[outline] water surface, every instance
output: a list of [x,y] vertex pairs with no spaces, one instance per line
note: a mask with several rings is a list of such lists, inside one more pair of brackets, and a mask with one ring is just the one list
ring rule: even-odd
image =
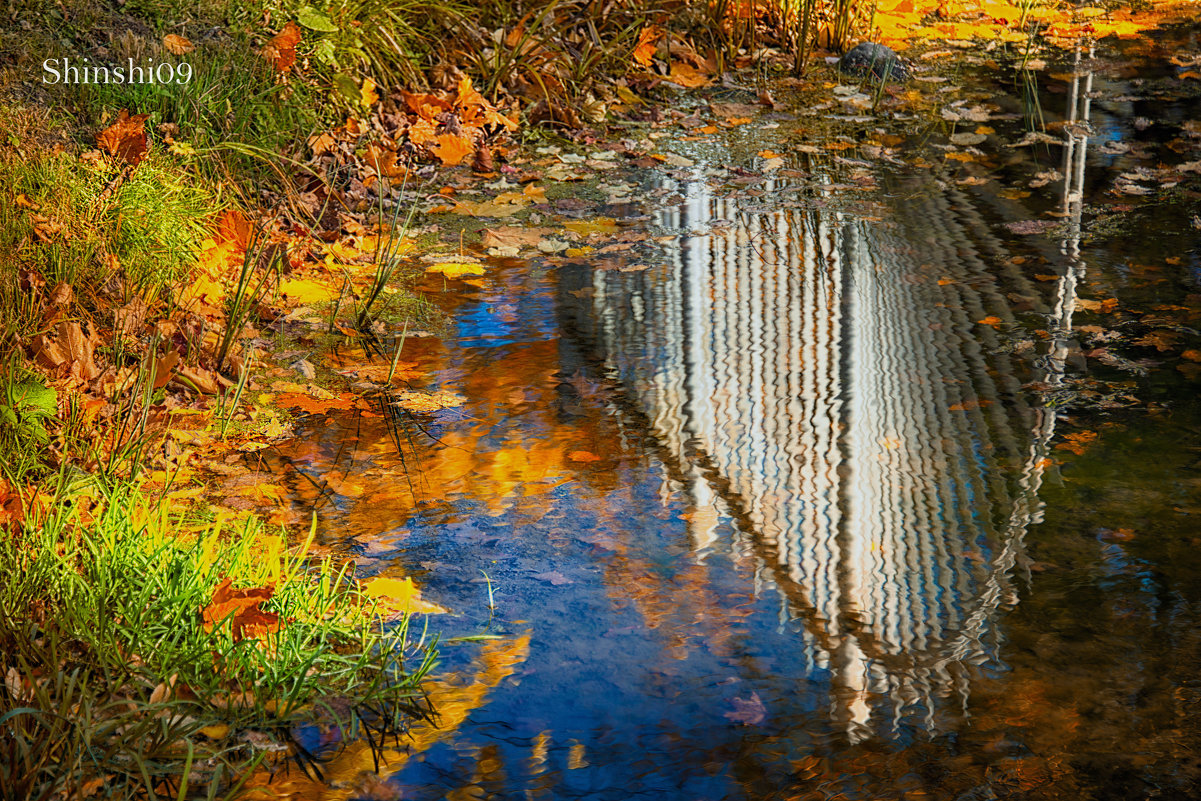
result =
[[[1082,122],[1039,150],[1001,149],[1021,136],[1031,108],[1007,73],[981,85],[995,97],[993,159],[936,162],[938,149],[920,151],[921,166],[795,154],[784,171],[741,182],[723,172],[731,143],[696,144],[697,166],[639,174],[641,203],[613,209],[627,233],[651,235],[619,255],[493,263],[480,283],[433,294],[453,320],[449,338],[409,340],[404,354],[469,399],[463,407],[427,414],[314,421],[288,456],[298,494],[317,502],[326,539],[348,544],[364,572],[416,576],[426,597],[453,610],[430,624],[447,635],[494,632],[493,643],[446,647],[434,698],[443,713],[442,730],[422,732],[381,771],[404,798],[593,799],[1187,798],[1199,786],[1198,667],[1198,372],[1182,354],[1197,346],[1198,257],[1187,196],[1138,216],[1141,196],[1122,209],[1137,227],[1092,233],[1130,150],[1165,146],[1171,136],[1136,126],[1140,89],[1119,66],[1078,57],[1070,73],[1036,78],[1035,94],[1048,121]],[[353,797],[356,771],[373,766],[357,752],[330,767],[327,797]],[[756,132],[756,146],[787,151],[804,119]],[[1172,76],[1165,61],[1148,57],[1149,89]],[[1156,96],[1163,125],[1189,113]],[[1059,223],[1033,235],[1009,224],[1036,219]],[[1028,188],[1031,175],[1058,168],[1061,178]],[[351,364],[363,354],[333,353],[331,364]]]

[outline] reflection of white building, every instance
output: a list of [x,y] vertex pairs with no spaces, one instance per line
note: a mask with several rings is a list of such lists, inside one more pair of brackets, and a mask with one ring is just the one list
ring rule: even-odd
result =
[[787,600],[786,615],[804,620],[802,657],[833,673],[836,712],[853,736],[864,736],[873,705],[884,704],[894,718],[916,708],[932,714],[931,695],[967,692],[961,664],[988,660],[995,650],[994,611],[1017,600],[1011,580],[1025,529],[1038,515],[1043,454],[1053,429],[1042,411],[1027,406],[1004,356],[990,351],[998,333],[981,319],[1013,320],[1007,292],[1037,298],[1040,293],[1016,273],[1004,273],[1000,246],[955,190],[923,194],[887,223],[872,223],[833,211],[788,209],[748,216],[699,181],[677,187],[687,201],[658,220],[670,228],[693,232],[714,219],[738,220],[725,234],[689,235],[669,245],[669,258],[644,272],[590,271],[592,339],[681,472],[696,508],[691,524],[698,559],[717,544],[719,515],[736,518],[743,533],[735,548],[759,554],[764,576]]

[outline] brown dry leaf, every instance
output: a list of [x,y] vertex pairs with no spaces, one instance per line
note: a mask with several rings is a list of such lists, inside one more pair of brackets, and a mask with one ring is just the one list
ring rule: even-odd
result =
[[262,54],[277,72],[285,72],[296,62],[296,48],[302,39],[301,28],[293,21],[289,21],[280,32],[273,37],[263,49]]
[[261,639],[279,631],[283,625],[282,619],[275,613],[262,610],[257,604],[236,614],[233,620],[233,636],[236,641],[247,639]]
[[153,377],[153,388],[157,390],[166,385],[172,377],[174,369],[180,360],[180,355],[178,351],[172,349],[156,361]]
[[425,373],[418,369],[418,362],[397,362],[393,372],[391,365],[366,365],[339,371],[342,375],[351,375],[359,379],[379,383],[386,381],[391,371],[393,383],[419,379],[425,376]]
[[413,94],[401,89],[401,95],[410,111],[426,122],[433,123],[438,115],[444,112],[453,111],[453,107],[450,102],[431,94]]
[[182,367],[176,369],[173,379],[178,383],[206,395],[216,395],[222,387],[231,383],[211,370],[199,367],[192,368]]
[[101,149],[133,166],[137,165],[145,158],[147,151],[147,142],[144,127],[145,120],[149,118],[149,114],[131,115],[128,110],[122,109],[114,123],[97,135],[97,145]]
[[157,704],[162,703],[168,700],[172,697],[175,684],[178,678],[178,674],[174,674],[165,681],[157,685],[152,692],[149,701],[150,704]]
[[438,134],[436,138],[436,144],[430,145],[428,150],[446,166],[456,166],[469,156],[474,154],[475,148],[471,139],[465,136],[450,134]]
[[679,85],[689,88],[707,86],[711,81],[709,76],[699,71],[693,66],[680,62],[672,63],[668,80]]
[[977,321],[978,323],[995,327],[1002,323],[1002,320],[998,317],[991,315]]
[[208,605],[201,610],[202,623],[206,631],[210,632],[227,617],[234,616],[271,599],[274,593],[274,586],[239,589],[232,589],[232,579],[226,577],[215,589]]
[[744,120],[749,121],[760,109],[756,105],[731,102],[711,102],[708,107],[714,115],[720,117],[728,122],[735,120]]
[[52,241],[55,236],[63,231],[63,226],[58,222],[47,216],[35,213],[30,213],[29,216],[30,221],[33,226],[35,235],[40,242],[47,243]]
[[318,156],[332,149],[336,144],[336,139],[328,133],[320,133],[309,137],[307,141],[314,156]]
[[479,217],[493,217],[502,218],[517,214],[525,207],[521,204],[494,201],[482,201],[456,200],[454,207],[442,207],[442,210],[464,215]]
[[485,248],[502,247],[536,247],[541,240],[554,233],[554,229],[543,227],[506,226],[498,228],[483,228],[481,246]]
[[194,50],[195,48],[194,44],[185,37],[174,34],[168,34],[163,39],[163,46],[169,52],[175,55],[184,55]]
[[474,88],[469,77],[465,75],[458,82],[455,106],[459,112],[459,116],[465,125],[482,128],[492,124],[512,131],[518,128],[517,122],[513,118],[503,115]]
[[70,373],[73,378],[83,381],[89,381],[99,376],[100,372],[94,361],[94,348],[102,342],[93,330],[89,329],[89,334],[85,336],[78,322],[63,322],[58,325],[58,342],[70,364]]

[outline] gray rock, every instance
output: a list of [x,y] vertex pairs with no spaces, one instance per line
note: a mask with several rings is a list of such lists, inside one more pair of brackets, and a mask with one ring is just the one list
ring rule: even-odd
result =
[[906,62],[893,50],[885,46],[870,42],[864,42],[854,47],[841,58],[838,64],[839,72],[861,77],[869,74],[876,80],[886,81],[890,80],[901,82],[909,78],[910,70]]

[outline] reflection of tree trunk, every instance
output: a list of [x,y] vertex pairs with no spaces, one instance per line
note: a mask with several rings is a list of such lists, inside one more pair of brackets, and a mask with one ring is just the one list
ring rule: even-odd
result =
[[[1076,305],[1078,283],[1084,276],[1086,268],[1081,255],[1081,229],[1088,136],[1091,109],[1092,73],[1088,72],[1080,78],[1081,50],[1077,46],[1074,56],[1074,66],[1068,94],[1064,135],[1062,212],[1067,222],[1068,230],[1059,247],[1064,260],[1062,274],[1057,282],[1055,301],[1050,322],[1052,338],[1047,356],[1044,381],[1053,386],[1062,386],[1072,338],[1072,318]],[[1090,45],[1089,59],[1094,53]]]
[[[955,665],[997,658],[993,615],[1017,601],[1010,575],[1022,558],[1022,536],[1039,511],[1037,495],[1049,432],[1047,417],[1027,407],[993,330],[980,319],[1014,320],[1002,281],[1026,279],[993,274],[1000,248],[983,219],[960,191],[916,192],[886,227],[823,210],[793,211],[803,200],[759,215],[747,214],[697,181],[670,187],[687,197],[683,205],[663,212],[663,226],[693,232],[715,218],[739,220],[734,228],[710,235],[684,235],[658,268],[637,273],[595,271],[566,290],[579,297],[577,283],[590,283],[590,331],[596,353],[656,437],[693,503],[690,526],[698,561],[720,548],[720,518],[742,521],[785,604],[784,615],[806,621],[797,656],[831,674],[836,716],[856,739],[868,735],[872,709],[887,705],[897,718],[920,706],[931,723],[934,697],[967,695],[966,672]],[[767,186],[768,193],[785,199],[795,186]]]

